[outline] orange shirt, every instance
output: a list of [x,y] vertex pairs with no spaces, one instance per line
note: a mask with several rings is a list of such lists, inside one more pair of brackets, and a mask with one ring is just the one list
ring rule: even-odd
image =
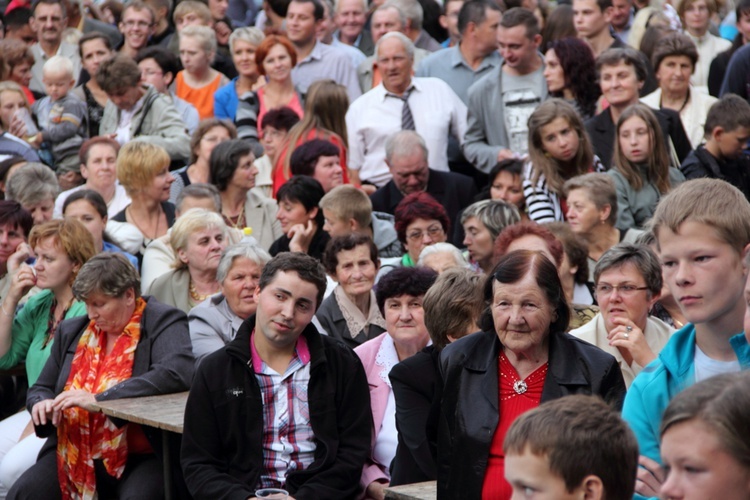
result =
[[214,116],[214,94],[220,87],[223,76],[220,72],[217,74],[213,81],[206,85],[200,88],[194,88],[188,85],[184,78],[184,70],[178,73],[176,79],[176,90],[175,95],[193,105],[198,111],[200,120],[206,119]]

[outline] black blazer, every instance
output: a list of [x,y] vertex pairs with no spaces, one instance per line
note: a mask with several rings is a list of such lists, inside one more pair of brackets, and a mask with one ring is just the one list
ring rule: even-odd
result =
[[[443,393],[440,408],[437,463],[438,499],[480,500],[492,440],[499,421],[498,357],[501,347],[499,339],[494,331],[484,331],[461,338],[442,350],[439,366],[443,382]],[[541,398],[541,403],[573,394],[598,395],[618,410],[622,407],[626,390],[619,365],[613,356],[590,344],[565,333],[549,333],[549,366]]]
[[[611,110],[608,108],[584,123],[595,152],[607,169],[611,168],[614,150],[615,132],[616,126],[612,119]],[[652,109],[661,127],[665,141],[671,139],[680,162],[683,162],[692,149],[691,144],[680,119],[679,115],[676,111],[667,109]],[[680,165],[673,165],[677,169]]]
[[[426,192],[435,198],[446,210],[449,219],[453,224],[459,212],[471,204],[477,192],[473,179],[467,176],[451,172],[436,171],[431,169]],[[373,211],[385,212],[391,214],[395,214],[395,208],[404,197],[392,180],[371,195]],[[462,241],[452,242],[462,247]],[[451,237],[450,231],[447,237]]]

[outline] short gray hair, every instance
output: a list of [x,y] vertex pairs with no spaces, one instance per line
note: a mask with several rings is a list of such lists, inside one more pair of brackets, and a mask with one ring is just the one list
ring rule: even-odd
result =
[[175,201],[175,208],[177,213],[181,213],[183,203],[186,198],[211,199],[214,203],[217,213],[221,213],[222,205],[220,194],[218,188],[212,184],[202,183],[193,183],[183,188],[178,195]]
[[600,210],[606,205],[610,205],[610,214],[606,222],[613,226],[616,223],[618,211],[617,194],[613,177],[604,173],[590,173],[574,177],[565,182],[563,186],[563,190],[564,196],[568,196],[570,192],[576,189],[585,189],[591,202]]
[[490,233],[494,241],[505,227],[520,222],[521,218],[517,208],[513,205],[501,200],[482,200],[471,205],[464,210],[459,221],[462,225],[470,218],[474,217],[482,223]]
[[217,269],[216,277],[218,283],[223,284],[223,283],[237,258],[246,258],[258,265],[262,269],[271,258],[267,251],[256,245],[248,243],[238,243],[227,247],[223,253]]
[[423,138],[417,132],[409,130],[403,130],[393,134],[386,139],[385,150],[385,160],[390,164],[394,156],[404,156],[413,153],[415,148],[419,148],[423,151],[425,162],[429,158],[426,144]]
[[94,293],[100,293],[110,297],[122,297],[128,289],[133,288],[136,297],[140,297],[141,284],[138,272],[128,259],[120,252],[103,252],[89,259],[82,267],[78,273],[71,290],[76,299],[84,302]]
[[375,51],[376,57],[376,61],[379,56],[379,48],[384,41],[393,38],[395,38],[401,41],[406,51],[409,58],[414,62],[415,51],[415,47],[413,42],[404,34],[398,31],[391,31],[384,35],[377,41]]
[[422,28],[424,17],[424,11],[420,3],[416,0],[389,0],[383,5],[394,5],[404,14],[407,19],[411,21],[411,28],[419,30]]
[[373,15],[377,12],[379,12],[391,9],[395,10],[397,12],[401,26],[401,29],[405,29],[407,21],[406,15],[404,13],[398,6],[390,2],[386,2],[386,3],[380,6],[374,11],[372,15]]
[[18,168],[6,183],[5,199],[19,202],[23,206],[27,206],[36,204],[48,199],[55,199],[60,191],[58,181],[54,173],[50,168],[43,164],[35,162],[31,162]]
[[186,248],[189,240],[190,236],[198,231],[209,229],[220,229],[226,240],[228,233],[228,229],[221,215],[217,213],[201,208],[192,208],[180,216],[174,224],[170,232],[170,243],[175,253],[175,258],[172,265],[176,269],[183,269],[188,266],[180,259],[178,251]]
[[234,43],[237,41],[243,41],[256,46],[257,48],[264,39],[264,33],[257,27],[240,27],[233,31],[230,36],[228,42],[230,49],[230,54],[234,49]]
[[439,253],[450,253],[454,258],[458,267],[469,268],[470,265],[459,249],[450,243],[444,242],[440,242],[424,247],[419,256],[417,264],[417,267],[424,267],[424,261],[427,256]]
[[610,269],[620,268],[629,263],[633,265],[641,274],[645,281],[649,292],[653,296],[661,292],[663,282],[661,265],[659,259],[656,255],[648,246],[622,242],[612,247],[603,254],[597,263],[594,272],[594,281],[597,285],[601,274]]

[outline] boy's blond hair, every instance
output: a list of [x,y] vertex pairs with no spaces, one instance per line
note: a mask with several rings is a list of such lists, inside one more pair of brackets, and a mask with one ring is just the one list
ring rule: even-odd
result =
[[722,180],[705,178],[684,182],[665,196],[657,206],[651,222],[651,227],[656,237],[657,247],[659,243],[659,231],[664,227],[676,234],[683,223],[689,221],[698,222],[715,229],[720,237],[742,255],[744,249],[750,241],[750,203],[739,189]]
[[362,191],[350,185],[342,185],[334,188],[322,198],[319,204],[320,208],[332,212],[339,220],[348,221],[353,218],[363,230],[371,225],[372,208],[372,204],[369,197]]
[[173,14],[173,20],[175,24],[179,24],[183,17],[190,13],[194,13],[203,21],[205,26],[211,25],[212,21],[211,12],[206,4],[195,0],[184,0],[175,7]]
[[74,69],[72,62],[67,57],[56,55],[46,61],[43,66],[43,75],[48,76],[64,76],[69,77],[72,81],[73,77]]
[[120,149],[117,159],[116,166],[117,179],[122,184],[126,191],[130,195],[150,186],[159,172],[170,165],[170,158],[165,148],[143,141],[133,141],[128,143]]

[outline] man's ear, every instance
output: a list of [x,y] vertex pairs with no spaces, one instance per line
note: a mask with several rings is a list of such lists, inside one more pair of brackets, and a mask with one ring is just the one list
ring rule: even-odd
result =
[[172,83],[174,79],[174,75],[171,71],[163,74],[163,78],[165,79],[166,85],[167,87],[172,84]]
[[443,14],[441,15],[440,15],[438,20],[440,25],[443,29],[447,30],[448,28],[447,16]]
[[533,42],[538,49],[541,46],[542,38],[540,34],[536,34],[533,38]]
[[615,8],[611,6],[604,9],[603,14],[607,24],[611,24],[612,14],[614,9]]

